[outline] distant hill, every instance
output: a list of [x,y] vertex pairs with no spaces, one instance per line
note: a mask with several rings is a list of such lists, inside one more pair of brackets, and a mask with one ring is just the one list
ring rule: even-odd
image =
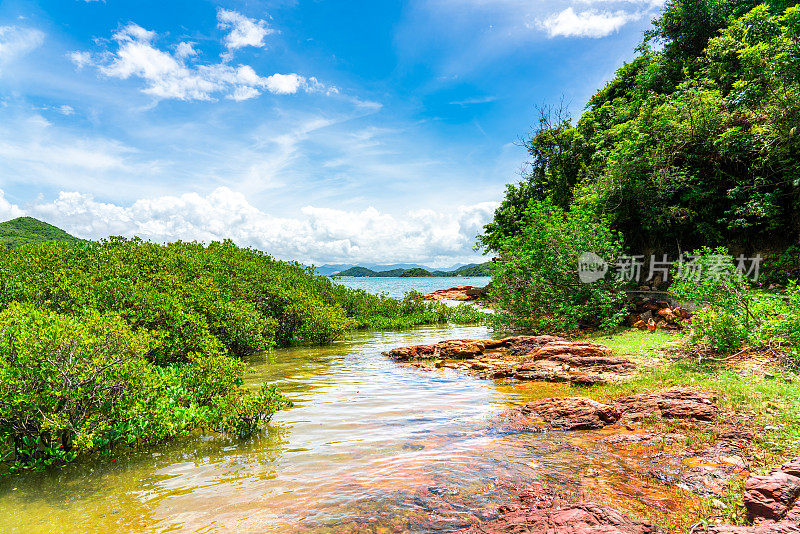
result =
[[360,267],[356,266],[337,273],[336,276],[357,277],[373,277],[377,275],[376,272],[364,267]]
[[21,246],[29,243],[40,243],[52,241],[60,241],[70,243],[79,243],[81,240],[54,226],[31,217],[20,217],[15,219],[0,223],[0,244],[13,248]]
[[[422,268],[429,269],[429,268],[419,264],[404,263],[398,264],[386,264],[362,263],[360,264],[326,264],[319,266],[314,266],[317,273],[328,276],[333,274],[337,274],[354,267],[360,267],[369,269],[374,272],[382,272],[398,270],[405,270],[415,268]],[[444,270],[453,270],[462,265],[456,265],[455,267]]]
[[399,268],[382,271],[376,271],[367,267],[359,266],[352,267],[334,274],[335,276],[352,277],[451,277],[455,276],[474,277],[482,277],[491,276],[491,262],[486,262],[481,264],[471,264],[463,266],[451,271],[441,271],[437,270],[433,271],[420,267],[415,267],[407,269]]

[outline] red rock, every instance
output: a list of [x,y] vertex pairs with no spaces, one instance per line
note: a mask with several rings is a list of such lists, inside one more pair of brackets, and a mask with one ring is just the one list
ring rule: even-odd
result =
[[487,288],[483,287],[466,285],[462,285],[444,289],[437,290],[422,296],[423,300],[444,300],[467,301],[476,300],[484,296]]
[[780,471],[776,471],[768,475],[750,477],[745,484],[744,502],[750,521],[775,520],[781,519],[786,513],[800,494],[800,478]]
[[715,405],[713,396],[702,391],[685,388],[673,388],[652,393],[632,395],[615,399],[614,403],[620,413],[632,418],[640,418],[652,416],[666,418],[684,418],[707,421],[714,420],[718,410]]
[[460,531],[465,534],[521,534],[525,533],[548,534],[649,534],[658,531],[650,522],[633,520],[618,511],[606,506],[590,502],[548,507],[525,506],[505,510],[497,519]]
[[800,477],[800,457],[791,460],[783,464],[779,469],[780,471],[793,476]]
[[601,428],[618,420],[620,415],[615,407],[583,397],[566,397],[545,399],[527,404],[521,410],[524,414],[538,416],[553,427],[566,430],[589,429]]

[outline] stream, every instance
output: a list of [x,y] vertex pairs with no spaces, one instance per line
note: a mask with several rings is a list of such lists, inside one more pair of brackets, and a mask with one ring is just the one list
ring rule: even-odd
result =
[[379,353],[390,348],[451,338],[491,338],[486,327],[447,326],[361,333],[326,347],[281,349],[253,358],[251,380],[276,382],[295,403],[294,408],[276,414],[267,432],[245,441],[209,436],[186,437],[149,450],[124,453],[106,461],[85,462],[48,473],[31,473],[0,480],[0,526],[3,532],[25,534],[60,532],[108,533],[177,532],[209,533],[316,532],[450,532],[493,515],[499,505],[515,502],[514,484],[535,481],[551,484],[579,478],[589,469],[605,471],[607,500],[623,500],[667,510],[682,506],[675,496],[656,491],[649,497],[639,486],[626,486],[629,476],[608,450],[600,461],[596,445],[580,445],[582,433],[517,433],[499,424],[497,415],[511,405],[564,393],[568,386],[542,383],[503,384],[471,377],[448,370],[432,373],[401,367]]

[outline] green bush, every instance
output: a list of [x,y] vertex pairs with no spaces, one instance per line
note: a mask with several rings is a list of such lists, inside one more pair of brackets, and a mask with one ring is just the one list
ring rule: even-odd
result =
[[758,348],[770,345],[778,346],[796,353],[800,343],[800,290],[795,282],[790,282],[786,296],[769,294],[755,290],[749,280],[738,271],[727,249],[703,247],[693,253],[691,260],[676,264],[676,277],[669,290],[671,295],[680,300],[693,302],[703,307],[692,317],[692,342],[708,344],[717,351],[724,353],[733,352],[747,345]]
[[155,442],[199,428],[242,434],[253,432],[288,402],[273,388],[265,385],[253,394],[242,387],[245,364],[222,354],[205,355],[191,354],[187,364],[161,368],[148,361],[146,355],[155,341],[146,330],[133,331],[119,316],[92,311],[78,316],[58,314],[29,304],[11,303],[0,315],[0,460],[12,471],[40,468],[71,461],[81,455],[95,451],[107,452],[117,444],[130,445]]
[[601,279],[592,283],[582,283],[578,276],[578,256],[585,252],[593,252],[613,266],[621,248],[620,237],[610,229],[606,221],[591,210],[576,206],[567,211],[548,201],[532,201],[525,213],[525,224],[519,233],[502,238],[499,249],[501,256],[494,269],[490,296],[496,300],[503,312],[496,315],[498,320],[519,327],[548,331],[588,327],[610,328],[619,324],[625,316],[623,284],[608,273]]

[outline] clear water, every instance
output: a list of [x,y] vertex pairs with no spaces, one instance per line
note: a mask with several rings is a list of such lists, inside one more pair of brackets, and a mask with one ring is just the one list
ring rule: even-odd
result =
[[623,491],[651,507],[675,505],[642,498],[640,487],[629,490],[631,478],[623,463],[609,460],[589,445],[575,445],[562,433],[514,433],[498,422],[498,414],[513,403],[566,393],[568,386],[536,383],[509,385],[469,377],[447,370],[432,373],[401,367],[379,353],[392,347],[458,337],[483,338],[491,335],[484,327],[422,327],[402,332],[366,332],[327,347],[279,350],[252,360],[252,381],[275,381],[296,403],[294,408],[277,414],[267,432],[246,442],[213,436],[194,436],[140,452],[124,452],[109,460],[74,465],[55,472],[27,474],[0,480],[0,533],[125,533],[450,532],[492,515],[498,505],[515,501],[511,484],[576,478],[589,469],[619,472],[622,483],[611,482],[603,495]]
[[400,297],[413,290],[425,294],[440,289],[444,289],[460,285],[485,286],[491,281],[491,277],[367,277],[341,277],[334,282],[350,287],[364,290],[374,294],[385,293],[391,297]]

